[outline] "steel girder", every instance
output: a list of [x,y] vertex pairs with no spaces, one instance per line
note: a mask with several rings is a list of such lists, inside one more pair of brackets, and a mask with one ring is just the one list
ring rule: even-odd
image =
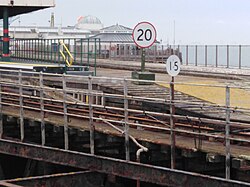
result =
[[35,145],[7,140],[0,139],[0,153],[42,161],[48,162],[56,164],[74,167],[107,174],[111,174],[122,177],[129,178],[134,180],[139,179],[142,181],[157,184],[169,186],[188,187],[198,186],[209,187],[237,187],[250,186],[250,184],[245,182],[235,181],[193,173],[166,168],[149,165],[127,161],[99,156],[83,153],[71,151],[67,151],[60,149]]

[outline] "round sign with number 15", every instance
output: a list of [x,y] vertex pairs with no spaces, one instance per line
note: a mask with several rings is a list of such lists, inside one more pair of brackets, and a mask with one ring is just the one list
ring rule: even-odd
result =
[[167,73],[171,76],[177,76],[179,74],[181,65],[179,57],[176,55],[172,55],[170,56],[169,56],[166,62],[166,67]]

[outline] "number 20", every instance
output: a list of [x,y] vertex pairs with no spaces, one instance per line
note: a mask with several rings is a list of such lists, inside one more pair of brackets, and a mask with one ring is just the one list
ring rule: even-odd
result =
[[152,38],[152,31],[149,29],[145,30],[145,33],[143,29],[140,29],[136,32],[140,32],[140,34],[137,39],[139,41],[143,41],[143,34],[144,36],[146,41],[150,41]]

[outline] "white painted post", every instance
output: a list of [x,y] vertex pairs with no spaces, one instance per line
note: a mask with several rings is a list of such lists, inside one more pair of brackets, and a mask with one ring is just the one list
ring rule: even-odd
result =
[[89,120],[90,136],[90,150],[91,154],[95,155],[95,150],[94,133],[95,129],[93,121],[93,93],[92,95],[93,87],[92,89],[93,80],[92,76],[89,76],[88,83],[88,96],[89,112]]
[[41,71],[39,75],[40,85],[40,105],[41,115],[40,113],[41,117],[41,132],[42,142],[42,146],[46,145],[45,144],[45,125],[44,116],[45,116],[44,109],[44,101],[43,97],[44,97],[43,77],[43,73]]
[[19,75],[18,73],[19,81],[19,102],[20,108],[19,112],[20,116],[20,124],[21,140],[23,143],[24,139],[24,117],[23,102],[23,93],[22,78],[22,72],[23,71],[19,70]]
[[230,136],[230,88],[228,85],[226,88],[226,126],[225,131],[226,147],[226,164],[225,162],[226,166],[226,179],[230,180],[230,169],[231,165],[230,160],[230,138],[229,140]]
[[68,122],[67,107],[66,100],[67,102],[67,93],[66,88],[67,90],[66,82],[66,78],[64,73],[62,78],[63,82],[63,101],[64,117],[64,144],[65,150],[68,150],[69,148],[68,130]]
[[128,161],[130,160],[130,156],[129,143],[129,132],[128,115],[128,101],[127,96],[128,98],[128,83],[126,79],[124,79],[124,113],[125,127],[124,131],[125,135],[125,144],[126,160]]

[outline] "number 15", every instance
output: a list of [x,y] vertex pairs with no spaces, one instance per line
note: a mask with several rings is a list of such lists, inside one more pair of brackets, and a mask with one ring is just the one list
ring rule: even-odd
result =
[[[179,68],[178,63],[176,60],[173,65],[173,69],[174,71],[178,71]],[[170,60],[170,72],[172,69],[172,62]]]

